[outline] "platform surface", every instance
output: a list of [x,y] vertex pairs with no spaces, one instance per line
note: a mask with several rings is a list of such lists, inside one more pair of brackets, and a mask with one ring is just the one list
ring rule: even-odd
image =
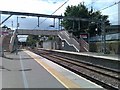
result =
[[2,84],[2,88],[64,88],[62,89],[69,88],[96,88],[103,89],[102,87],[74,73],[52,62],[44,58],[29,51],[25,50],[21,51],[19,51],[17,55],[13,53],[7,53],[4,55],[6,56],[1,59],[0,58],[0,63],[2,63],[0,66],[0,74],[2,78],[2,80],[0,80]]
[[[61,52],[73,54],[80,55],[93,57],[106,59],[113,60],[120,61],[120,57],[117,53],[116,55],[114,54],[105,54],[101,53],[87,52],[75,52],[62,50],[53,50],[51,51]],[[51,49],[47,49],[45,50],[49,50]],[[41,48],[40,47],[40,49],[41,49]]]

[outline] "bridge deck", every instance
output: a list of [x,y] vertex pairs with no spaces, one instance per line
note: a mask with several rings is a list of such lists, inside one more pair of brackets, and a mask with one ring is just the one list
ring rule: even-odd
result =
[[19,35],[31,35],[29,34],[36,35],[56,35],[54,36],[58,35],[59,30],[31,30],[23,29],[19,29],[17,30]]

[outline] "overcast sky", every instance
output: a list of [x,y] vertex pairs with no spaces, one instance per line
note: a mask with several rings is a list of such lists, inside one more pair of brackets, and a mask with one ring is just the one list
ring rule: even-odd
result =
[[[68,1],[66,0],[0,0],[0,10],[10,11],[23,12],[37,13],[44,14],[51,14],[66,1]],[[89,9],[92,5],[95,11],[98,10],[100,10],[115,3],[116,2],[120,1],[118,0],[68,0],[69,1],[66,4],[55,13],[54,15],[61,15],[61,14],[63,15],[65,10],[68,5],[78,5],[79,3],[84,1],[86,6],[87,6]],[[117,24],[118,20],[118,5],[115,5],[107,9],[100,11],[105,15],[109,15],[109,19],[112,24]],[[18,28],[29,28],[33,29],[35,29],[33,28],[37,26],[37,18],[29,17],[24,18],[26,19],[19,18],[20,27]],[[4,23],[5,24],[7,24],[7,26],[12,27],[13,24],[13,28],[16,28],[16,17],[18,16],[12,16],[9,20]],[[50,22],[51,25],[53,23],[53,19],[48,19],[44,22],[42,26],[41,24],[39,28],[46,29],[48,28]],[[6,15],[2,15],[2,20],[8,16]],[[44,21],[44,18],[40,18],[40,23],[43,19]],[[57,20],[56,21],[57,23]]]
[[[109,17],[110,23],[114,24],[118,24],[118,15],[119,13],[120,15],[120,11],[118,14],[118,8],[118,4],[108,8],[104,10],[102,10],[102,9],[115,3],[116,2],[120,1],[120,0],[0,0],[0,10],[9,11],[23,12],[38,13],[43,14],[47,14],[51,15],[53,12],[65,2],[68,1],[66,4],[55,13],[53,14],[56,15],[62,15],[60,14],[64,15],[64,12],[67,6],[70,5],[77,5],[82,2],[84,1],[86,6],[87,6],[89,9],[92,5],[95,11],[97,10],[101,10],[102,14],[110,16]],[[53,19],[46,19],[46,21],[44,23],[40,24],[40,28],[36,27],[37,25],[37,18],[35,17],[25,17],[27,18],[22,19],[24,18],[19,18],[20,27],[18,28],[33,29],[55,29],[59,28],[57,26],[57,18],[56,21],[56,27],[54,28],[49,28],[49,25],[53,24]],[[13,16],[2,25],[6,25],[11,28],[16,29],[16,25],[17,21],[16,23],[17,16]],[[3,15],[2,13],[1,18],[2,18],[1,21],[2,21],[9,15]],[[44,20],[46,18],[40,18],[40,22]],[[20,15],[19,17],[21,17]]]

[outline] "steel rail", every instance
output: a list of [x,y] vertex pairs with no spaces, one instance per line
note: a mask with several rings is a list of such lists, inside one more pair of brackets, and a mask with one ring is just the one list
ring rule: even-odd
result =
[[79,63],[74,61],[70,61],[70,60],[63,58],[65,57],[55,56],[55,54],[48,52],[43,51],[45,52],[41,52],[37,51],[37,55],[38,54],[56,63],[63,66],[64,67],[65,67],[76,73],[78,73],[78,74],[83,76],[84,77],[85,75],[85,79],[86,78],[97,83],[98,84],[99,84],[104,87],[108,89],[112,89],[111,88],[115,90],[117,90],[119,89],[115,86],[110,84],[109,86],[109,83],[106,83],[102,81],[101,83],[101,81],[96,79],[96,78],[91,77],[82,73],[78,70],[73,69],[72,67],[75,66],[80,68],[81,67],[92,72],[98,73],[105,76],[116,80],[120,80],[120,78],[119,77],[115,77],[111,75],[98,71],[100,70],[91,69],[91,68],[79,65]]

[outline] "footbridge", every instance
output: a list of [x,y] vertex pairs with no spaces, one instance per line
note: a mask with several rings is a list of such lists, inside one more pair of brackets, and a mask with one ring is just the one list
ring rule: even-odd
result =
[[[35,30],[21,29],[16,29],[18,30],[14,30],[13,33],[12,32],[10,36],[12,37],[7,37],[7,36],[5,37],[10,39],[5,39],[4,38],[3,43],[6,43],[4,44],[9,46],[5,46],[9,48],[8,52],[9,51],[12,52],[16,50],[17,46],[17,44],[16,46],[18,40],[17,35],[43,35],[54,36],[57,38],[54,40],[57,40],[56,43],[59,43],[60,47],[60,48],[64,50],[69,49],[68,51],[71,50],[78,52],[79,52],[83,49],[82,48],[86,48],[85,46],[87,45],[82,45],[85,47],[80,46],[80,42],[82,41],[76,40],[76,38],[73,38],[75,37],[68,32],[69,31],[63,30]],[[61,42],[64,42],[64,46],[63,48],[63,43]],[[87,50],[85,49],[87,52],[88,48]]]
[[61,40],[61,41],[65,41],[68,46],[67,47],[75,48],[73,49],[78,52],[79,52],[80,48],[79,42],[78,42],[72,37],[71,36],[67,31],[63,30],[27,30],[23,29],[18,29],[17,31],[19,36],[20,35],[46,35],[50,36],[48,35],[52,36],[50,35],[54,36],[58,36]]
[[76,40],[76,38],[67,31],[65,30],[33,30],[23,29],[19,29],[17,31],[19,36],[20,35],[46,35],[50,36],[48,35],[52,36],[50,35],[54,36],[58,36],[62,41],[66,41],[65,42],[68,46],[65,47],[70,47],[75,49],[75,51],[79,52],[80,50],[81,47],[81,50],[83,49],[82,48],[85,48],[83,51],[89,51],[88,45],[87,45],[83,43],[82,42],[83,47],[82,46],[80,47],[80,42],[82,41]]
[[33,30],[23,29],[19,29],[17,31],[19,36],[20,35],[50,35],[57,36],[59,34],[60,30]]
[[[31,35],[29,34],[36,35],[50,35],[59,36],[59,38],[63,41],[65,41],[65,44],[69,45],[66,47],[70,47],[68,46],[72,47],[78,52],[80,51],[80,47],[79,42],[76,42],[78,41],[74,39],[76,38],[71,37],[71,36],[68,32],[64,31],[52,30],[28,30],[18,29],[18,25],[17,28],[13,34],[13,36],[11,38],[9,44],[10,42],[10,47],[12,51],[14,49],[12,48],[15,44],[15,40],[17,43],[16,39],[16,35]],[[59,21],[58,25],[59,24],[60,24],[61,19],[73,20],[78,21],[93,21],[97,22],[96,21],[97,20],[93,20],[84,18],[73,17],[58,15],[50,15],[44,14],[34,13],[22,12],[6,11],[0,11],[1,15],[2,14],[10,15],[8,17],[3,20],[0,24],[1,25],[11,17],[11,16],[15,15],[19,16],[18,15],[28,16],[37,17],[38,19],[38,28],[40,23],[39,20],[39,18],[42,17],[51,18],[56,19],[56,17]],[[86,43],[85,45],[83,45],[83,48],[85,48],[84,50],[86,50],[86,44],[88,46]],[[17,18],[17,25],[18,23],[18,16]],[[98,22],[99,22],[101,21],[97,21]],[[85,43],[81,43],[83,44]],[[59,28],[60,30],[60,27]]]

